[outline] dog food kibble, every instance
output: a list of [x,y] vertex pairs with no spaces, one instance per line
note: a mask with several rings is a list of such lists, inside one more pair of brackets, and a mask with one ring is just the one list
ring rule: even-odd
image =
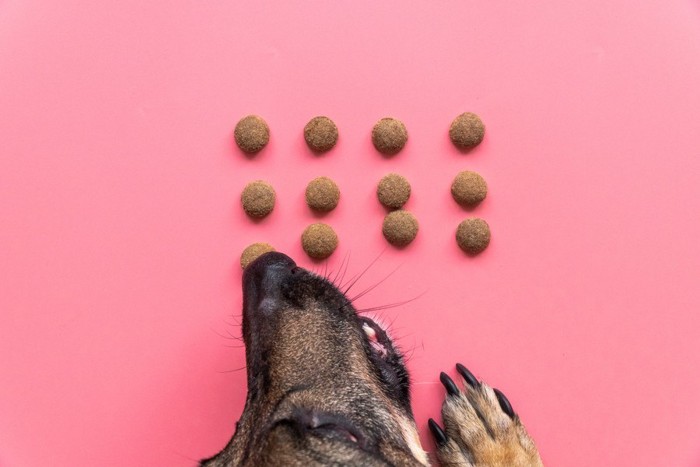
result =
[[265,120],[258,116],[254,115],[250,115],[241,119],[237,124],[234,131],[234,136],[236,143],[241,150],[249,154],[254,154],[260,151],[269,141],[269,128]]
[[414,215],[407,211],[403,210],[398,210],[388,213],[383,221],[382,232],[387,241],[391,244],[399,247],[406,246],[414,240],[419,230],[419,225]]
[[241,267],[244,269],[251,263],[256,259],[263,254],[268,252],[275,251],[274,247],[267,243],[262,242],[260,243],[255,243],[250,245],[244,249],[241,255],[240,260]]
[[483,123],[479,116],[473,113],[467,112],[455,118],[452,123],[449,130],[449,136],[454,145],[460,148],[465,149],[473,148],[482,142],[485,132],[485,128]]
[[372,130],[371,136],[373,144],[378,151],[386,155],[393,155],[399,152],[405,145],[408,138],[408,134],[405,125],[399,120],[392,118],[383,118],[375,124]]
[[308,226],[301,235],[302,246],[304,250],[311,258],[318,259],[324,259],[330,256],[335,250],[338,244],[338,238],[335,232],[329,225],[322,223],[316,223]]
[[338,138],[338,129],[334,122],[330,119],[324,116],[318,116],[308,122],[304,129],[304,137],[308,146],[313,150],[319,152],[325,152],[333,148],[337,142]]
[[483,251],[489,244],[491,236],[489,225],[483,219],[477,218],[468,218],[461,222],[458,227],[456,233],[456,239],[459,246],[462,250],[469,254],[474,255]]
[[380,181],[377,188],[377,196],[380,203],[388,209],[399,209],[406,203],[410,196],[411,192],[411,186],[405,177],[394,173],[392,173],[383,177]]
[[454,199],[457,203],[466,206],[474,206],[484,200],[487,194],[487,185],[482,176],[475,172],[469,171],[462,171],[454,179],[451,188],[451,192]]
[[275,192],[272,186],[266,182],[258,180],[250,183],[245,186],[241,195],[241,200],[244,211],[251,217],[256,218],[261,218],[266,216],[273,210],[275,203]]
[[307,186],[305,196],[307,205],[312,209],[317,211],[326,212],[333,210],[337,205],[339,201],[340,193],[338,186],[334,181],[327,177],[318,177],[311,181]]

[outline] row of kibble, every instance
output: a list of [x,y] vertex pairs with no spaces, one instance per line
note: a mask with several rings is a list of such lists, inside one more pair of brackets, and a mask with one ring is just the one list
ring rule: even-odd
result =
[[[275,206],[276,194],[271,184],[262,180],[257,180],[249,183],[245,186],[241,194],[241,202],[243,210],[252,218],[262,218],[271,213]],[[481,175],[472,171],[462,171],[457,174],[453,180],[451,187],[452,198],[459,204],[468,207],[476,206],[485,199],[488,191],[488,186]],[[340,198],[340,191],[337,184],[329,177],[322,176],[309,181],[305,191],[305,199],[308,206],[313,210],[319,212],[330,212],[338,205]],[[379,202],[389,210],[401,209],[411,196],[411,186],[408,180],[400,174],[390,173],[382,178],[377,185],[377,197]]]
[[[392,156],[400,152],[408,142],[408,132],[405,125],[401,120],[390,117],[385,117],[376,122],[371,131],[371,137],[374,147],[381,153],[387,156]],[[264,119],[257,115],[248,115],[240,120],[237,124],[234,131],[234,138],[237,145],[243,152],[253,155],[262,150],[269,142],[270,134],[270,128]],[[466,112],[457,116],[450,125],[448,133],[450,138],[454,145],[461,149],[470,149],[481,143],[484,137],[485,127],[480,117],[472,112]],[[325,116],[317,116],[310,120],[305,126],[303,131],[305,140],[309,148],[318,154],[324,153],[331,150],[338,142],[339,134],[338,128],[332,120]]]
[[[336,249],[339,243],[338,236],[332,227],[327,224],[319,222],[308,225],[301,235],[302,248],[312,258],[318,260],[328,258]],[[483,219],[476,217],[465,218],[458,226],[455,235],[456,242],[463,251],[470,255],[478,255],[489,245],[491,237],[489,225]],[[383,223],[382,232],[387,240],[399,247],[404,246],[412,242],[418,231],[418,223],[414,216],[407,211],[398,210],[388,213]],[[259,256],[270,251],[275,251],[274,247],[268,243],[258,242],[250,245],[243,250],[240,260],[241,267],[244,268]]]

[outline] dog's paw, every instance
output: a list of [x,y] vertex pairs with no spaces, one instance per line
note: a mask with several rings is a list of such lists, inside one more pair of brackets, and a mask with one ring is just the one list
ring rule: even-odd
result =
[[444,424],[444,430],[433,420],[429,419],[429,426],[437,445],[437,457],[443,466],[476,467],[522,467],[543,466],[537,449],[508,400],[499,390],[479,381],[463,365],[457,364],[457,370],[463,378],[464,389],[460,390],[451,378],[446,373],[441,373],[440,380],[446,389],[447,395],[442,407],[442,417]]

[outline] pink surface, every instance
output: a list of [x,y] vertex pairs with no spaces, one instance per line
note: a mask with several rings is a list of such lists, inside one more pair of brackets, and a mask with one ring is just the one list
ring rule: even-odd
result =
[[[338,231],[342,244],[327,266],[335,270],[349,253],[351,275],[387,249],[356,287],[361,291],[401,267],[357,305],[372,307],[421,296],[408,304],[380,312],[411,357],[416,417],[426,441],[426,418],[437,415],[443,392],[436,375],[459,361],[507,394],[537,441],[546,465],[700,466],[700,317],[700,130],[700,5],[693,1],[485,2],[306,2],[303,8],[287,2],[45,2],[24,0],[0,4],[0,466],[148,465],[187,466],[221,448],[231,435],[245,396],[243,349],[225,335],[239,333],[240,285],[239,253],[250,241],[267,240],[311,268],[300,249],[298,235],[314,218],[302,204],[305,182],[318,175],[334,176],[343,191],[341,205],[325,219]],[[414,194],[408,205],[422,223],[418,239],[403,251],[387,248],[379,232],[383,213],[372,194],[377,180],[391,170],[410,178]],[[241,188],[256,177],[272,181],[280,198],[275,213],[257,225],[247,220],[237,205]],[[254,160],[244,158],[231,141],[234,123],[249,112],[264,115],[273,131],[269,146]],[[377,156],[368,138],[373,122],[388,114],[404,120],[411,136],[406,149],[392,160]],[[445,134],[451,118],[464,111],[479,112],[488,127],[485,143],[467,155],[454,150]],[[477,259],[463,256],[452,239],[457,223],[468,215],[480,215],[492,225],[493,245]],[[456,171],[478,170],[490,184],[489,198],[467,214],[450,200],[449,184]],[[320,159],[307,151],[300,130],[316,114],[330,115],[340,127],[340,144]]]

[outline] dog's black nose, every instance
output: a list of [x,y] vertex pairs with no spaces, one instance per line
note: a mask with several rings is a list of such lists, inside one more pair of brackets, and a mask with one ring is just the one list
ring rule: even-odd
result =
[[282,253],[273,251],[264,254],[260,256],[252,262],[250,264],[246,269],[246,273],[253,270],[270,267],[281,268],[294,268],[297,264],[289,257]]
[[290,277],[297,268],[296,263],[286,255],[278,252],[270,252],[262,255],[254,261],[245,269],[243,277],[244,300],[250,306],[259,307],[262,301],[267,298],[273,299],[279,296],[281,284]]

